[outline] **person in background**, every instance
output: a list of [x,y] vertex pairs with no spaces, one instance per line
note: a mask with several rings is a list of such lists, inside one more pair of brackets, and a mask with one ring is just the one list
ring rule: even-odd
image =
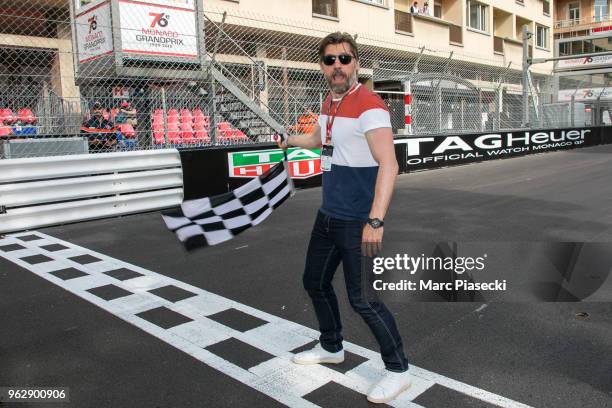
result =
[[422,10],[422,14],[433,17],[433,9],[429,7],[429,3],[426,1]]
[[134,127],[137,125],[137,110],[131,106],[131,105],[130,101],[126,100],[122,102],[120,106],[121,106],[120,113],[124,115],[126,119],[124,123],[128,123]]
[[414,2],[410,8],[410,13],[413,14],[418,14],[419,12],[418,1],[414,1]]
[[107,119],[104,118],[104,110],[101,103],[96,101],[92,106],[91,117],[84,123],[84,127],[87,128],[86,132],[89,136],[89,148],[95,151],[104,151],[113,150],[117,140],[116,134],[112,131],[114,127],[113,123]]

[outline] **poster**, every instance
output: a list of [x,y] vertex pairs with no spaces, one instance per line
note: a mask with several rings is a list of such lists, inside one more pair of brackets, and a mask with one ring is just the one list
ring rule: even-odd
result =
[[75,20],[76,26],[76,37],[79,63],[91,61],[99,57],[112,53],[113,47],[110,2],[104,2],[77,15]]
[[[123,52],[131,54],[138,54],[142,55],[194,59],[198,58],[195,10],[186,2],[165,1],[163,5],[120,0],[120,10],[121,38]],[[184,4],[184,6],[166,5],[164,4]]]

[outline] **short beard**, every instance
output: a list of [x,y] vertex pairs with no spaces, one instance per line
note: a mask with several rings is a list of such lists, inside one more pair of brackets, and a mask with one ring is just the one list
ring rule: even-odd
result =
[[332,83],[332,79],[334,74],[333,74],[326,78],[329,86],[334,94],[340,95],[346,93],[350,88],[354,82],[356,75],[356,74],[352,75],[351,77],[347,77],[345,81],[342,83],[338,84],[334,84]]

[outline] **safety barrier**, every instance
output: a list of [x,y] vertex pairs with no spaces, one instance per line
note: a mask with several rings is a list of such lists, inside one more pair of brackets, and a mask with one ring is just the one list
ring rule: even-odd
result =
[[[558,129],[546,129],[514,130],[506,132],[497,132],[448,135],[443,134],[406,137],[398,135],[395,140],[395,152],[401,173],[497,159],[503,159],[531,154],[593,146],[612,143],[612,127],[581,127]],[[186,199],[190,199],[224,193],[249,181],[251,177],[264,171],[271,165],[281,159],[282,155],[276,144],[270,143],[246,146],[230,146],[214,148],[180,150],[184,176],[184,193]],[[296,187],[301,188],[321,186],[321,175],[318,152],[300,149],[289,152],[289,167]]]
[[[0,233],[52,225],[161,209],[179,205],[182,200],[224,193],[249,181],[251,177],[260,174],[283,157],[282,152],[274,143],[255,145],[125,152],[18,159],[0,161]],[[408,137],[398,137],[395,141],[395,150],[401,173],[468,163],[612,143],[612,127],[590,127],[584,128],[518,130],[510,132]],[[297,188],[315,187],[322,184],[318,152],[301,149],[289,149],[289,171]]]
[[0,161],[0,232],[10,232],[59,224],[161,209],[179,205],[183,198],[182,167],[179,153],[175,148],[162,150],[123,152],[92,155],[88,154],[50,157],[17,159]]

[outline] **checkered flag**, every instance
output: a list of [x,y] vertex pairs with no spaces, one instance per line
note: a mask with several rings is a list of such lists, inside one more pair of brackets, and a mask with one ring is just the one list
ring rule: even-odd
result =
[[188,250],[196,248],[218,244],[231,239],[243,231],[262,222],[266,218],[289,197],[294,194],[294,188],[289,174],[287,161],[283,160],[271,168],[265,173],[233,191],[211,197],[184,201],[178,210],[164,212],[162,216],[168,228],[173,231]]

